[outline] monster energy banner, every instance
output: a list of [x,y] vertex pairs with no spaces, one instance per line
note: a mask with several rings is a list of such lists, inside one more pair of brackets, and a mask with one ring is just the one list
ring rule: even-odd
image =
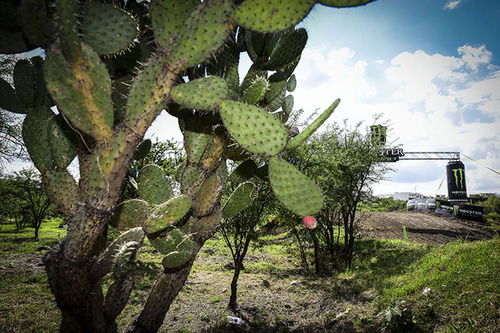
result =
[[484,211],[484,207],[480,206],[472,205],[461,203],[453,202],[442,200],[437,200],[437,208],[443,210],[447,211],[448,213],[460,218],[464,218],[470,220],[480,221],[483,219]]
[[467,196],[465,175],[465,171],[464,164],[460,161],[450,161],[447,165],[447,172],[448,194],[448,199],[452,201],[456,200],[460,201],[467,200]]
[[371,133],[371,139],[373,144],[384,146],[386,142],[386,135],[387,127],[382,125],[372,125],[371,127],[370,125]]

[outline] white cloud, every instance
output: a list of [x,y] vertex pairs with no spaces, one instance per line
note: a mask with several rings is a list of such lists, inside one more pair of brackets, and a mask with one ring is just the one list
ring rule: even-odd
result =
[[[395,144],[403,144],[405,151],[459,151],[478,159],[480,163],[495,169],[500,168],[499,151],[491,152],[491,147],[498,146],[500,123],[500,69],[491,64],[492,54],[485,46],[476,47],[465,45],[458,48],[455,55],[429,54],[422,50],[411,53],[405,52],[383,62],[368,62],[358,58],[354,49],[342,48],[327,52],[307,48],[296,71],[298,86],[294,94],[297,108],[304,108],[307,116],[317,108],[324,109],[338,96],[343,100],[332,118],[338,123],[347,117],[352,123],[363,120],[369,125],[374,114],[383,113],[384,118],[390,120],[392,128],[388,141],[396,140]],[[374,189],[376,193],[413,190],[416,184],[417,189],[427,194],[435,194],[445,170],[446,161],[441,161],[434,167],[427,167],[433,162],[417,161],[397,162],[398,172],[391,176],[396,181],[383,183]],[[500,192],[500,177],[468,160],[464,162],[468,171],[467,179],[470,192]],[[402,168],[419,169],[437,173],[433,180],[418,180]],[[445,187],[439,191],[445,193]]]
[[443,9],[450,10],[456,9],[460,4],[463,1],[461,0],[449,0],[444,4]]

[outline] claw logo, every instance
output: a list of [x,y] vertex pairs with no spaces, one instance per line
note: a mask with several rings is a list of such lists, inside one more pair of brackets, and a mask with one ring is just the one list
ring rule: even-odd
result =
[[456,169],[452,169],[452,171],[454,176],[455,184],[458,189],[463,189],[464,187],[464,169],[462,168],[458,168]]

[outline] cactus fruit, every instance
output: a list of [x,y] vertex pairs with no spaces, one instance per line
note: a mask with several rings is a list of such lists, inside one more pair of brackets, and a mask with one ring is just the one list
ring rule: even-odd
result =
[[230,218],[236,215],[240,212],[247,208],[251,205],[253,197],[255,190],[255,186],[251,183],[244,183],[239,186],[236,189],[231,195],[228,200],[225,204],[222,209],[222,218]]
[[153,247],[159,252],[166,255],[163,260],[162,263],[165,269],[180,267],[186,263],[192,258],[195,245],[188,236],[175,227],[172,231],[161,233],[158,237],[149,240]]
[[41,106],[36,108],[30,109],[23,122],[22,133],[23,140],[32,161],[37,168],[38,169],[43,172],[54,167],[54,163],[49,145],[48,144],[48,135],[47,130],[49,121],[54,115],[50,109],[46,107]]
[[318,0],[318,2],[326,6],[337,7],[353,7],[367,4],[375,0]]
[[184,217],[191,208],[192,202],[190,198],[185,195],[181,195],[173,198],[160,205],[156,206],[151,213],[144,224],[143,227],[147,234],[155,233],[166,229],[180,220]]
[[65,214],[69,216],[74,213],[77,203],[79,200],[79,189],[72,175],[66,170],[48,170],[43,173],[43,179],[44,187],[47,193],[48,197],[52,199],[56,206]]
[[257,167],[256,163],[253,160],[249,159],[241,163],[233,170],[229,176],[229,181],[234,184],[242,183],[243,182],[252,178],[255,174]]
[[156,43],[163,49],[168,49],[172,44],[180,35],[185,27],[185,22],[196,7],[200,2],[196,0],[172,1],[174,0],[157,0],[152,2],[151,9],[151,17]]
[[141,160],[145,158],[150,151],[152,147],[152,143],[150,139],[145,139],[147,140],[143,140],[137,147],[134,153],[134,159],[137,160]]
[[141,227],[136,227],[125,232],[121,234],[103,251],[99,257],[92,266],[90,272],[91,276],[96,280],[110,272],[115,264],[117,257],[117,255],[122,247],[124,245],[131,242],[135,242],[139,244],[142,244],[145,234]]
[[229,16],[232,10],[232,0],[212,0],[201,3],[184,22],[184,27],[172,46],[169,50],[169,64],[174,68],[180,68],[184,69],[203,62],[218,49],[221,47],[226,39],[227,33],[231,27],[229,23]]
[[60,109],[71,122],[79,129],[98,140],[112,137],[113,109],[111,97],[111,84],[106,67],[92,48],[82,43],[82,49],[84,53],[84,59],[77,64],[70,64],[61,53],[49,52],[44,67],[48,90]]
[[171,98],[177,103],[186,108],[189,108],[201,110],[208,110],[215,109],[221,102],[227,98],[228,94],[228,88],[225,80],[219,77],[212,76],[202,78],[193,80],[187,83],[181,84],[173,88],[171,92]]
[[333,104],[329,106],[326,110],[305,129],[301,133],[294,137],[289,141],[287,145],[287,149],[293,149],[297,147],[304,142],[327,120],[336,108],[340,102],[340,99],[337,99]]
[[316,0],[288,0],[285,5],[281,0],[247,0],[240,4],[233,13],[233,17],[237,24],[242,26],[247,29],[260,32],[272,32],[287,29],[300,21],[308,14]]
[[231,136],[244,148],[250,152],[257,154],[263,154],[269,156],[273,156],[279,153],[285,147],[287,136],[287,131],[278,119],[264,110],[254,106],[242,103],[226,100],[221,105],[220,112],[223,122]]
[[308,215],[309,216],[304,216],[302,220],[305,227],[308,229],[312,230],[316,228],[318,224],[316,219],[312,216]]
[[246,90],[242,92],[242,100],[249,104],[257,104],[264,96],[266,92],[269,87],[269,84],[266,78],[262,77],[256,77]]
[[119,230],[124,231],[139,226],[146,220],[149,215],[151,211],[146,201],[138,199],[131,199],[123,202],[118,205],[115,211],[115,214],[110,222],[110,224]]
[[0,108],[7,110],[11,112],[23,114],[26,113],[26,109],[19,97],[17,96],[16,92],[9,83],[4,80],[0,78]]
[[85,43],[89,44],[99,55],[110,55],[122,52],[127,49],[133,44],[135,39],[138,35],[138,25],[135,19],[127,12],[110,4],[100,3],[90,3],[84,8],[81,21],[82,39]]
[[167,178],[165,173],[159,166],[150,164],[141,169],[139,176],[138,183],[138,187],[139,197],[147,202],[151,204],[160,204],[166,201],[171,198],[172,194],[172,188],[170,182]]
[[55,166],[59,169],[66,169],[76,156],[77,152],[74,141],[76,141],[73,130],[67,125],[61,114],[59,114],[49,119],[47,127],[47,136],[52,158]]
[[298,56],[300,56],[307,42],[308,37],[307,33],[305,29],[301,28],[301,29],[291,31],[279,39],[279,41],[277,45],[274,49],[268,61],[263,65],[267,69],[275,70],[294,61]]
[[291,164],[277,157],[272,157],[269,162],[269,177],[272,188],[275,195],[284,205],[288,209],[298,215],[302,216],[315,214],[323,207],[323,197],[321,191],[314,182],[304,175]]
[[197,217],[205,216],[209,214],[218,201],[222,192],[222,185],[219,177],[214,174],[203,182],[193,203],[193,215]]

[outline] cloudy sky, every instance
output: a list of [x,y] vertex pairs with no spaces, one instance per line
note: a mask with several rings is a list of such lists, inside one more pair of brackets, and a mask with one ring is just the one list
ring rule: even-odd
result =
[[[341,123],[345,118],[352,122],[365,121],[367,126],[372,124],[374,115],[380,113],[390,124],[389,141],[403,146],[405,151],[458,151],[477,160],[479,164],[461,156],[466,168],[469,193],[486,192],[500,192],[500,176],[488,170],[485,166],[498,170],[500,165],[500,4],[497,0],[380,0],[359,8],[338,9],[317,6],[301,25],[309,31],[309,40],[296,72],[298,85],[294,93],[296,108],[303,108],[307,114],[327,107],[338,96],[343,101],[330,121]],[[387,175],[390,180],[382,182],[374,188],[376,194],[417,190],[428,195],[445,194],[446,185],[437,190],[445,174],[446,161],[401,161],[392,165],[396,171]],[[147,135],[180,139],[180,133],[175,130],[175,122],[163,115]]]

